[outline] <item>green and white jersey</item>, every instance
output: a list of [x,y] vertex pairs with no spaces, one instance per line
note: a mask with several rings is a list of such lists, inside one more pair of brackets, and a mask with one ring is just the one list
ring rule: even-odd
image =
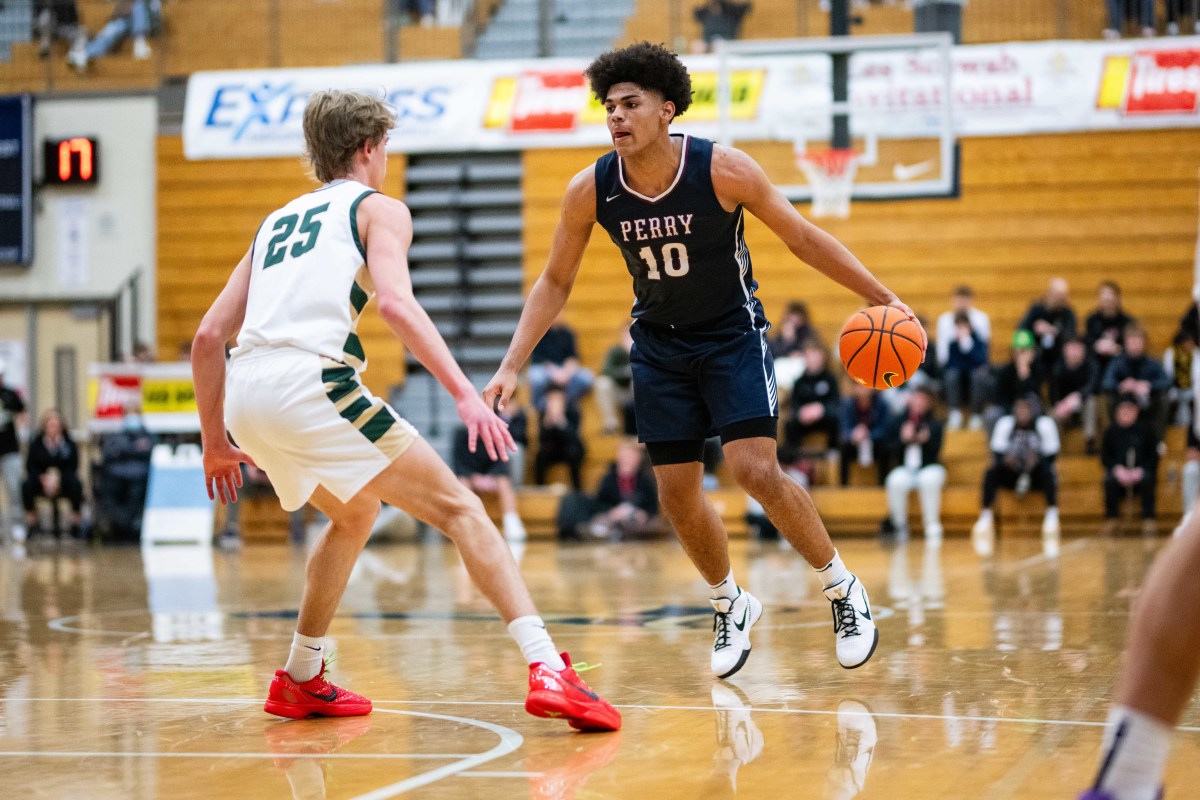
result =
[[356,332],[362,311],[376,292],[366,267],[366,250],[358,235],[356,213],[360,202],[375,191],[356,181],[341,179],[300,197],[267,216],[256,235],[252,250],[252,267],[245,318],[232,357],[236,358],[261,347],[292,347],[342,362],[360,372],[366,367],[366,357]]

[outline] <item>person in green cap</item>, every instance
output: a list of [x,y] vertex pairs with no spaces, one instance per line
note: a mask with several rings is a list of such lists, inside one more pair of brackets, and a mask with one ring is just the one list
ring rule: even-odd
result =
[[1032,332],[1019,328],[1012,336],[1009,362],[995,369],[989,393],[988,407],[985,413],[985,421],[990,432],[999,418],[1012,413],[1015,401],[1021,397],[1031,394],[1041,397],[1045,374],[1036,353],[1036,343]]

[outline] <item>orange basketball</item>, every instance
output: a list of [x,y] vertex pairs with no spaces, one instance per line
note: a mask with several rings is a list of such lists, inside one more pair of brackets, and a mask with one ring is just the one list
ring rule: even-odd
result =
[[918,324],[893,307],[877,306],[857,311],[846,323],[839,337],[839,354],[846,371],[857,383],[876,389],[892,388],[900,385],[915,373],[922,361],[922,331]]

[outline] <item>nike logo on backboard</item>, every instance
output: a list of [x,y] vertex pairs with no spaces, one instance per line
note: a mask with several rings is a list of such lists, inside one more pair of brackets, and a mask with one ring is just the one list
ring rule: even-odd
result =
[[619,192],[618,194],[613,195],[606,198],[606,202],[610,202],[615,199],[616,199],[621,196]]
[[910,165],[906,165],[901,163],[896,163],[893,167],[893,176],[896,181],[906,181],[911,180],[933,170],[936,165],[937,161],[932,159],[925,161]]

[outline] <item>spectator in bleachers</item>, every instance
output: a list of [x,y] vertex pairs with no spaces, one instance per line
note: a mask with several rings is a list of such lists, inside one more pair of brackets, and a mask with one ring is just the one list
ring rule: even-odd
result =
[[1057,538],[1060,528],[1057,500],[1058,482],[1055,461],[1060,449],[1060,440],[1057,427],[1051,418],[1040,413],[1040,402],[1036,395],[1030,394],[1017,399],[1012,413],[1001,418],[993,430],[990,446],[993,456],[993,464],[986,472],[983,480],[981,513],[971,532],[976,549],[981,555],[990,555],[995,533],[993,506],[1000,487],[1014,489],[1019,496],[1032,490],[1045,494],[1046,506],[1042,527],[1043,538]]
[[991,428],[997,419],[1006,414],[1011,414],[1017,398],[1031,394],[1040,396],[1045,379],[1041,363],[1036,357],[1034,336],[1027,330],[1020,329],[1014,332],[1011,342],[1010,361],[994,371],[989,392],[988,408],[985,413],[985,423]]
[[946,480],[946,469],[939,463],[943,436],[942,423],[933,415],[933,394],[923,390],[918,390],[909,395],[907,411],[892,418],[885,434],[885,441],[894,442],[900,449],[900,463],[888,473],[885,483],[887,488],[890,528],[897,538],[905,539],[908,535],[907,512],[909,492],[918,491],[922,512],[925,540],[929,545],[940,544],[943,531],[940,519],[941,492]]
[[777,384],[782,390],[780,401],[785,402],[789,399],[791,389],[805,370],[804,350],[811,343],[820,344],[820,337],[810,321],[807,304],[802,301],[797,300],[789,303],[786,307],[780,322],[772,327],[778,332],[768,340],[775,367]]
[[[1167,23],[1166,31],[1168,35],[1175,36],[1180,34],[1179,18],[1185,13],[1184,7],[1185,0],[1166,0],[1165,5],[1166,9]],[[1196,5],[1187,0],[1193,15],[1192,32],[1200,35],[1200,16],[1196,15]]]
[[701,27],[702,52],[712,52],[715,40],[733,40],[739,38],[740,29],[744,18],[752,8],[752,2],[736,2],[732,0],[708,0],[693,10],[693,17]]
[[794,384],[791,396],[791,414],[784,427],[784,441],[781,451],[781,460],[788,465],[800,460],[804,438],[813,433],[821,433],[824,438],[824,448],[826,452],[834,451],[839,443],[839,426],[838,419],[839,389],[837,377],[828,369],[828,353],[820,343],[810,342],[805,349],[805,372]]
[[1104,281],[1099,285],[1097,307],[1087,318],[1085,324],[1085,341],[1097,363],[1100,374],[1104,374],[1112,360],[1124,350],[1124,331],[1135,320],[1123,310],[1119,285],[1112,281]]
[[1170,347],[1164,352],[1163,363],[1164,370],[1173,383],[1168,391],[1169,411],[1168,416],[1173,425],[1187,428],[1191,426],[1195,387],[1193,380],[1193,366],[1197,344],[1191,333],[1181,330],[1177,331]]
[[72,49],[83,50],[86,46],[86,35],[79,21],[76,0],[35,0],[33,5],[34,29],[39,45],[39,58],[49,58],[53,42],[57,39],[70,40]]
[[44,413],[38,433],[30,440],[26,463],[26,474],[23,489],[23,505],[28,529],[32,534],[39,526],[36,504],[38,499],[45,498],[54,505],[54,516],[58,523],[56,534],[63,532],[62,520],[58,520],[57,501],[61,498],[68,500],[71,508],[69,524],[70,532],[77,533],[80,525],[83,500],[83,487],[79,475],[79,451],[66,428],[65,421],[58,410],[52,409]]
[[577,405],[568,403],[565,390],[557,384],[551,384],[545,391],[543,412],[540,417],[538,450],[534,459],[535,484],[545,485],[548,469],[555,464],[567,464],[572,485],[576,491],[582,490],[582,465],[587,451],[579,433],[580,413]]
[[595,400],[602,417],[602,433],[607,436],[622,434],[629,436],[636,435],[633,399],[632,374],[630,355],[633,343],[630,331],[630,321],[626,319],[620,330],[620,340],[607,351],[600,374],[595,379]]
[[1063,278],[1055,278],[1050,281],[1046,292],[1041,299],[1033,303],[1017,327],[1032,332],[1037,344],[1044,372],[1049,373],[1061,358],[1061,348],[1065,338],[1077,335],[1077,319],[1069,300],[1069,286]]
[[[973,351],[974,341],[984,345],[982,367],[988,366],[988,350],[991,346],[991,321],[987,314],[974,306],[974,290],[964,283],[955,288],[950,298],[950,309],[937,316],[937,344],[935,350],[938,366],[942,367],[942,377],[950,412],[947,428],[962,428],[962,407],[966,404],[970,405],[972,420],[983,411],[983,404],[977,405],[975,394],[986,385],[985,372],[979,372],[977,367],[964,372],[964,367],[970,367],[978,358],[978,351]],[[956,359],[955,366],[949,363],[954,345],[958,345],[960,352],[967,359]],[[962,329],[961,319],[965,315],[970,334]]]
[[4,483],[7,519],[0,521],[8,530],[14,541],[23,541],[27,532],[23,524],[22,501],[23,465],[21,456],[19,431],[25,427],[26,409],[24,401],[16,391],[4,382],[6,366],[4,359],[0,357],[0,479]]
[[124,39],[132,37],[133,43],[132,50],[134,58],[140,60],[150,59],[152,53],[147,38],[151,32],[152,18],[161,14],[161,0],[115,0],[114,9],[109,21],[86,47],[72,50],[68,55],[68,64],[81,72],[85,71],[90,62],[107,54]]
[[1082,426],[1088,452],[1095,453],[1096,421],[1096,405],[1095,394],[1099,380],[1099,371],[1095,361],[1084,342],[1076,338],[1071,338],[1064,343],[1063,359],[1054,369],[1049,381],[1049,394],[1053,417],[1062,430]]
[[409,16],[426,28],[432,27],[435,23],[435,0],[391,0],[393,13],[398,16]]
[[470,450],[469,432],[466,426],[461,425],[456,429],[451,462],[453,470],[463,484],[475,494],[495,494],[500,505],[502,517],[502,531],[507,541],[523,541],[526,537],[526,532],[518,511],[517,498],[509,473],[510,463],[490,458],[481,443],[477,443],[475,453]]
[[841,434],[840,483],[844,486],[848,485],[850,464],[855,460],[863,467],[876,466],[878,485],[884,485],[888,464],[888,455],[885,443],[889,417],[888,408],[880,393],[868,387],[854,383],[848,396],[842,398],[839,413],[839,429]]
[[946,402],[949,409],[948,428],[959,429],[963,427],[963,406],[967,407],[970,415],[968,425],[973,431],[982,427],[981,415],[986,404],[990,370],[989,365],[988,340],[972,323],[968,311],[956,311],[951,321],[951,327],[946,333],[947,339],[942,338],[943,318],[939,318],[937,354],[943,369],[943,383]]
[[1144,329],[1135,324],[1126,328],[1124,352],[1112,361],[1102,379],[1102,389],[1110,400],[1110,407],[1115,407],[1115,400],[1122,395],[1130,395],[1137,401],[1143,418],[1161,442],[1165,428],[1167,409],[1166,395],[1171,385],[1171,380],[1160,362],[1146,355],[1147,335]]
[[1180,320],[1179,326],[1179,330],[1190,334],[1195,342],[1200,343],[1200,283],[1193,290],[1194,295],[1193,302],[1189,305],[1187,310]]
[[647,466],[644,447],[635,441],[625,440],[618,445],[615,459],[609,466],[594,496],[583,494],[575,495],[561,504],[558,522],[560,538],[573,538],[581,534],[598,539],[618,540],[627,535],[635,535],[659,526],[657,488],[653,475]]
[[[529,377],[532,403],[537,411],[545,415],[547,411],[546,397],[549,387],[558,387],[563,393],[567,408],[577,408],[579,400],[590,391],[594,378],[592,372],[581,365],[578,354],[575,332],[559,317],[551,326],[533,350],[530,358]],[[546,423],[555,427],[563,426],[567,420],[555,409]]]
[[1104,29],[1103,36],[1107,39],[1120,39],[1125,26],[1126,18],[1135,19],[1143,37],[1154,37],[1156,33],[1155,0],[1106,0],[1108,15],[1108,27]]
[[1101,457],[1105,471],[1104,486],[1106,519],[1110,521],[1107,532],[1112,532],[1123,496],[1135,494],[1140,495],[1144,532],[1151,534],[1155,532],[1155,504],[1157,484],[1158,450],[1158,439],[1150,427],[1139,419],[1139,402],[1131,396],[1122,396],[1117,402],[1114,423],[1107,428],[1104,435]]
[[[897,387],[886,389],[881,392],[891,414],[900,414],[906,410],[910,396],[913,392],[920,390],[928,392],[935,397],[942,397],[945,376],[936,356],[931,355],[918,365],[917,369],[907,380]],[[990,384],[990,372],[984,371],[985,378],[980,387],[981,396],[985,402],[987,389]],[[934,336],[929,334],[928,343],[929,352],[936,353],[938,345]],[[923,329],[929,330],[928,320],[924,316],[917,314],[917,320]]]

